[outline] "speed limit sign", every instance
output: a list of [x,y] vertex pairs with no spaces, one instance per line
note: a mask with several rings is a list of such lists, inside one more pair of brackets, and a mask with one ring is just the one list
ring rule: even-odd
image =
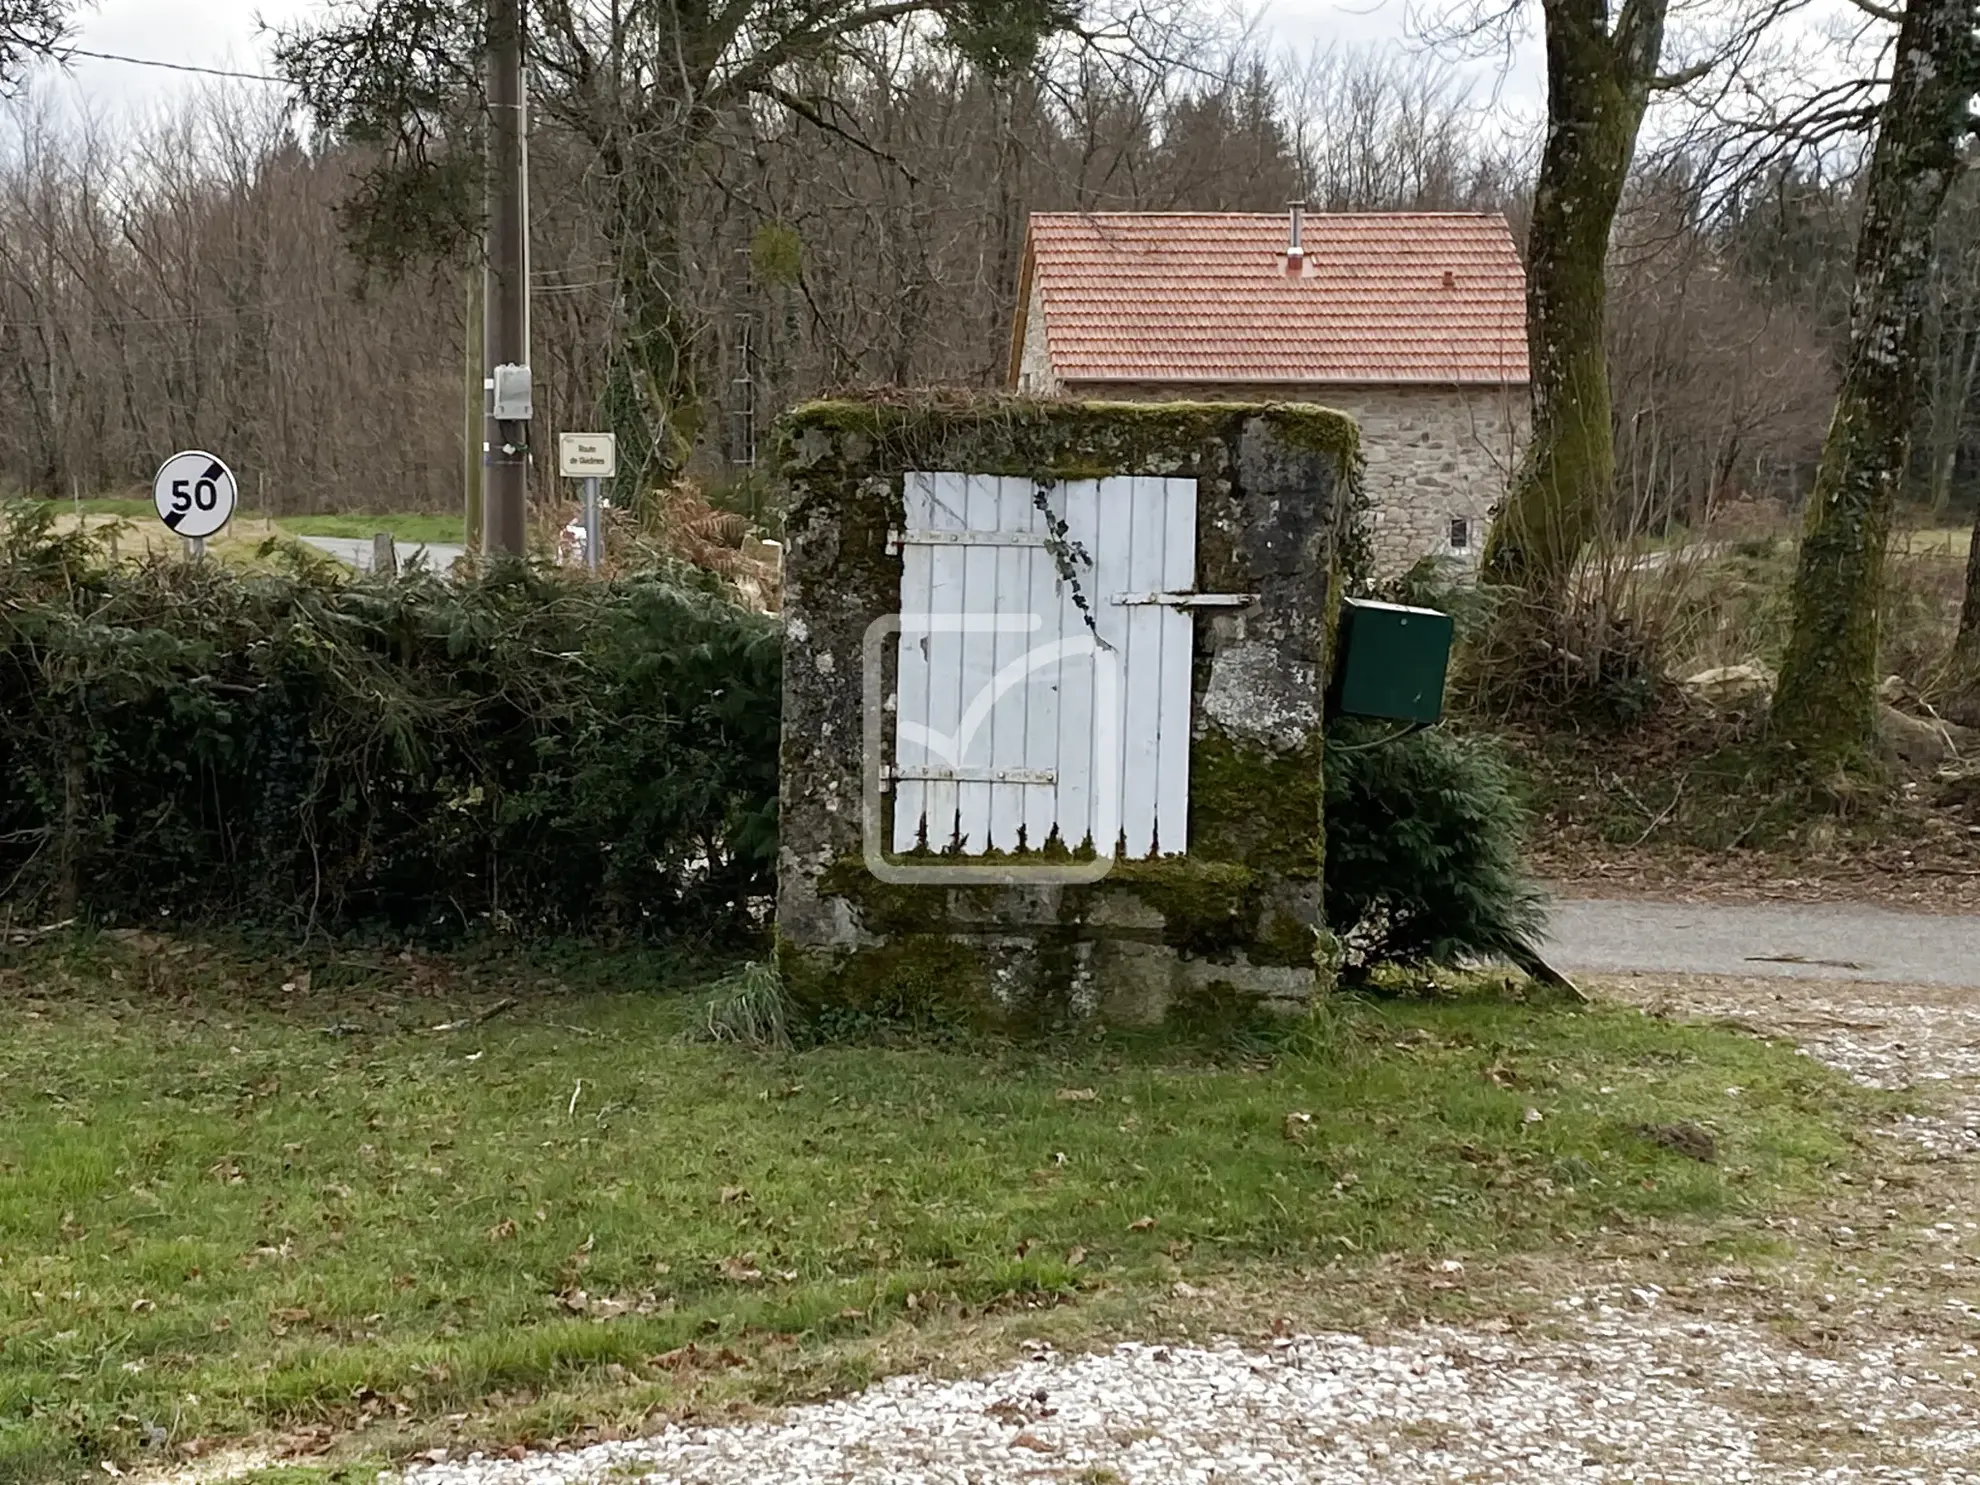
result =
[[161,465],[154,482],[154,505],[163,523],[177,535],[194,541],[217,534],[231,520],[238,499],[235,475],[222,461],[207,452],[194,450],[177,453]]

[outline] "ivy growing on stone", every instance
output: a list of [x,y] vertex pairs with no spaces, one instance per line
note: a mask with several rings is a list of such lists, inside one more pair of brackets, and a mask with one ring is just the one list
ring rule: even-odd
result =
[[1049,497],[1054,482],[1048,480],[1035,481],[1033,504],[1043,517],[1048,529],[1045,547],[1052,558],[1060,580],[1070,591],[1074,603],[1099,648],[1112,649],[1099,635],[1088,597],[1079,584],[1078,566],[1093,567],[1093,560],[1082,544],[1075,541],[1069,536],[1069,522],[1051,509]]

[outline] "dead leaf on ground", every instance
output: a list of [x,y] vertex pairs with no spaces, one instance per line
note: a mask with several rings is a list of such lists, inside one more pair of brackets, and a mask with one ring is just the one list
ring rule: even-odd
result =
[[1076,1267],[1083,1265],[1087,1256],[1087,1250],[1082,1246],[1076,1246],[1069,1251],[1066,1258],[1067,1266]]
[[734,1350],[727,1347],[705,1349],[692,1341],[682,1346],[661,1354],[648,1357],[646,1363],[649,1367],[677,1371],[695,1369],[708,1370],[733,1369],[746,1366],[746,1359]]
[[741,1186],[726,1186],[720,1189],[720,1205],[730,1205],[743,1203],[750,1200],[750,1194],[746,1188]]
[[1133,1221],[1129,1225],[1129,1231],[1142,1232],[1150,1230],[1156,1226],[1156,1218],[1152,1216],[1144,1216]]
[[1313,1123],[1312,1115],[1302,1111],[1293,1111],[1286,1114],[1283,1123],[1283,1132],[1286,1139],[1294,1143],[1303,1143]]
[[1097,1101],[1098,1097],[1097,1090],[1090,1088],[1062,1088],[1057,1091],[1057,1100],[1061,1102],[1090,1102]]
[[755,1254],[745,1254],[740,1256],[733,1256],[722,1259],[717,1266],[721,1276],[733,1282],[754,1283],[763,1281],[763,1272],[755,1265]]
[[517,1223],[512,1219],[506,1218],[487,1230],[487,1237],[489,1241],[494,1242],[506,1241],[515,1237],[518,1231]]

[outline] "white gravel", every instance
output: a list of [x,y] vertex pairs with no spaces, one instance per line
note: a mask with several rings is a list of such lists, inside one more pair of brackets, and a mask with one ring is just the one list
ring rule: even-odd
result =
[[[1972,1390],[1980,1355],[1973,1346],[1896,1357],[1890,1347],[1822,1359],[1801,1354],[1755,1328],[1666,1317],[1653,1290],[1564,1301],[1564,1335],[1536,1341],[1436,1325],[1377,1342],[1341,1334],[1294,1337],[1262,1352],[1228,1344],[1209,1349],[1125,1344],[1106,1354],[1064,1358],[1044,1351],[995,1376],[960,1383],[898,1377],[854,1398],[790,1411],[779,1424],[671,1429],[657,1437],[514,1461],[471,1458],[419,1469],[416,1485],[581,1485],[634,1478],[698,1485],[798,1485],[811,1482],[971,1485],[1026,1481],[1122,1481],[1132,1485],[1392,1481],[1980,1481],[1980,1400]],[[1772,1422],[1786,1405],[1797,1421],[1786,1430]]]
[[1965,1158],[1980,1154],[1980,994],[1920,988],[1846,984],[1805,985],[1788,992],[1751,982],[1692,980],[1677,996],[1655,997],[1665,1006],[1691,1015],[1736,1020],[1795,1041],[1805,1053],[1843,1072],[1865,1087],[1921,1093],[1933,1107],[1897,1116],[1886,1132],[1919,1145],[1937,1158]]
[[[1335,1482],[1789,1481],[1980,1484],[1980,1308],[1941,1293],[1929,1303],[1954,1311],[1949,1324],[1896,1333],[1864,1321],[1892,1303],[1891,1286],[1855,1279],[1855,1290],[1820,1297],[1836,1324],[1814,1353],[1706,1298],[1674,1298],[1651,1286],[1589,1289],[1560,1300],[1546,1325],[1420,1326],[1373,1336],[1296,1335],[1261,1349],[1228,1342],[1204,1348],[1127,1343],[1101,1355],[1060,1355],[1039,1344],[1008,1370],[970,1381],[896,1377],[852,1398],[790,1410],[771,1424],[671,1428],[655,1437],[519,1459],[449,1459],[410,1471],[406,1485],[587,1485],[645,1478],[657,1485],[923,1485],[1214,1485],[1331,1485]],[[1923,1148],[1915,1158],[1964,1160],[1980,1148],[1980,1008],[1828,986],[1819,1001],[1778,997],[1773,983],[1762,994],[1734,985],[1682,996],[1684,1012],[1737,1016],[1796,1037],[1808,1052],[1877,1087],[1934,1089],[1949,1112],[1913,1114],[1892,1132]],[[1971,1220],[1938,1223],[1949,1254],[1971,1243]]]

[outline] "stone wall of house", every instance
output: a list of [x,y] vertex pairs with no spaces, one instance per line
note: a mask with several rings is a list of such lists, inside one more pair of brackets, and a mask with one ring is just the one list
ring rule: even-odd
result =
[[[1377,576],[1398,574],[1427,554],[1473,562],[1482,548],[1493,507],[1502,499],[1529,425],[1526,387],[1457,387],[1195,384],[1121,382],[1049,388],[1090,398],[1142,401],[1310,402],[1349,414],[1360,426],[1369,504],[1369,537]],[[1033,326],[1043,324],[1036,305],[1027,324],[1027,358]]]
[[[1065,399],[931,397],[809,403],[778,421],[775,464],[785,491],[784,678],[777,959],[793,1002],[807,1014],[941,1023],[1050,1025],[1082,1017],[1133,1023],[1259,1006],[1302,1006],[1331,983],[1336,950],[1324,927],[1322,730],[1342,554],[1354,537],[1346,474],[1355,461],[1355,428],[1344,416],[1314,407],[1213,405],[1099,406]],[[990,856],[891,850],[893,795],[883,786],[891,756],[903,566],[904,478],[909,471],[958,471],[1057,482],[1148,474],[1196,482],[1195,592],[1252,596],[1239,606],[1193,609],[1187,851],[1129,859],[1046,843]],[[1069,549],[1070,584],[1092,557]]]
[[1019,371],[1016,390],[1026,395],[1053,395],[1059,390],[1051,365],[1046,340],[1046,325],[1041,281],[1034,276],[1030,290],[1019,362]]

